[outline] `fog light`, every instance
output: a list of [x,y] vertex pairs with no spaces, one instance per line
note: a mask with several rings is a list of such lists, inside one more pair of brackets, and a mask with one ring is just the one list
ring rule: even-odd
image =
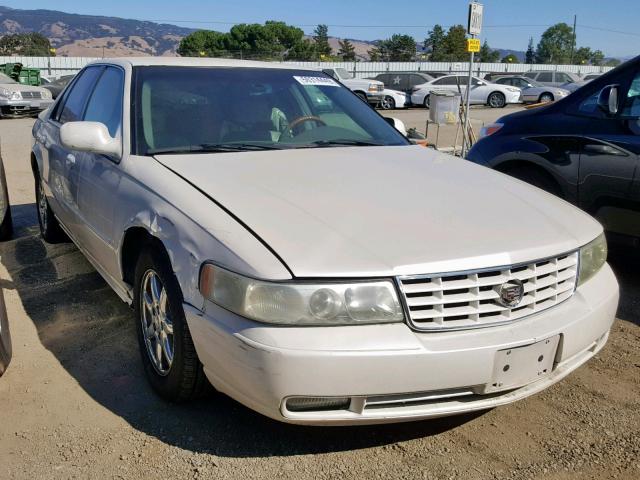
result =
[[289,398],[286,402],[287,411],[296,412],[323,411],[340,410],[347,410],[350,405],[350,397],[296,397],[294,398]]

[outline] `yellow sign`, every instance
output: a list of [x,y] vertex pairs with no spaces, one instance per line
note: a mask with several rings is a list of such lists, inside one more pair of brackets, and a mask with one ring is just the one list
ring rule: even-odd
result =
[[479,39],[471,38],[467,40],[467,51],[470,52],[480,52],[481,44]]

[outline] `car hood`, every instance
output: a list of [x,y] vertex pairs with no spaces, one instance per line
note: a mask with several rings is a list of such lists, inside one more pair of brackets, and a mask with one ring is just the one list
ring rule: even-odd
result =
[[417,146],[392,146],[388,147],[346,147],[275,151],[155,156],[158,161],[230,211],[277,253],[296,277],[359,277],[430,273],[509,265],[557,255],[577,248],[595,238],[603,230],[592,218],[562,200],[510,177],[461,159]]
[[1,87],[13,92],[20,91],[39,91],[41,92],[46,90],[39,86],[33,86],[24,84],[16,83],[6,83],[4,84],[0,84],[0,88]]

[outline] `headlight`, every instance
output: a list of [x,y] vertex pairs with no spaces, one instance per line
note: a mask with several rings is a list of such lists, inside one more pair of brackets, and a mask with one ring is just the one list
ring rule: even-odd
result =
[[578,286],[579,285],[583,284],[595,275],[599,271],[606,261],[608,248],[604,233],[590,243],[580,249]]
[[500,130],[503,126],[505,124],[496,122],[497,123],[494,123],[488,124],[482,127],[480,131],[479,138],[483,138],[487,136],[489,136],[495,133]]
[[47,99],[51,99],[52,97],[52,92],[47,89],[42,89],[41,92],[41,98]]
[[4,88],[0,88],[0,97],[6,98],[10,100],[19,100],[22,98],[20,93],[18,92],[14,92]]
[[289,325],[329,325],[367,324],[399,322],[405,318],[393,283],[389,280],[353,282],[269,282],[245,277],[206,262],[202,268],[200,276],[200,290],[203,296],[222,307],[244,317],[265,323]]

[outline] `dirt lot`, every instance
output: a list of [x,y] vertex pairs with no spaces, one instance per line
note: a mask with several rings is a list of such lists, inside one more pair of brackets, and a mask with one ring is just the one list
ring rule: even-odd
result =
[[37,235],[32,179],[28,162],[31,120],[1,120],[0,136],[18,231],[16,239],[0,245],[0,284],[5,291],[14,342],[14,361],[0,383],[0,479],[99,478],[394,478],[417,479],[463,478],[640,479],[640,254],[615,248],[611,259],[622,286],[622,300],[610,341],[597,357],[559,384],[532,398],[481,414],[432,421],[376,427],[340,428],[306,428],[284,425],[265,418],[218,394],[184,407],[170,405],[156,398],[144,380],[134,335],[133,316],[72,245],[46,246]]

